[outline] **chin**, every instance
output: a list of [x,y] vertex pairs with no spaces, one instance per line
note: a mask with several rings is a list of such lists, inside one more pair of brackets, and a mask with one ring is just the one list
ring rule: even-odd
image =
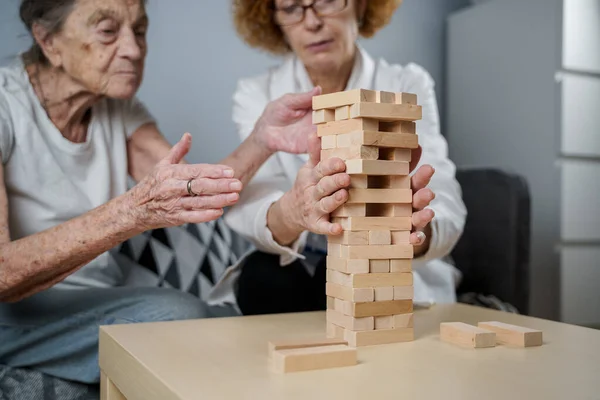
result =
[[139,89],[140,83],[138,80],[132,80],[130,81],[117,83],[117,82],[111,84],[105,94],[108,98],[121,99],[127,100],[133,98]]

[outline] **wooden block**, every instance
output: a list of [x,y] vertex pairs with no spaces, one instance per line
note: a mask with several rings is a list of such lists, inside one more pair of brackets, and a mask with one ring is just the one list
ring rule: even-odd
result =
[[[379,128],[379,121],[375,119],[357,118],[353,119],[338,121],[334,121],[319,125],[317,125],[317,136],[322,137],[332,135],[340,135],[352,132],[366,131],[377,132]],[[344,147],[350,147],[349,146],[342,146]]]
[[342,367],[357,365],[357,354],[356,349],[345,345],[334,345],[328,346],[287,349],[274,351],[271,359],[272,367],[276,372],[282,373],[286,373]]
[[409,162],[402,162],[379,160],[366,160],[354,159],[345,161],[346,165],[346,173],[350,175],[409,175]]
[[[340,223],[344,230],[358,231],[387,229],[392,230],[408,230],[412,229],[412,217],[354,217],[340,218],[336,217],[331,219],[333,223]],[[387,257],[390,258],[402,258],[400,257]]]
[[[353,260],[337,258],[328,256],[326,259],[326,267],[330,269],[348,274],[353,274],[370,273],[370,261],[366,259],[362,260],[354,259]],[[389,273],[389,266],[388,271]]]
[[343,160],[358,159],[373,160],[377,160],[379,156],[379,148],[372,146],[354,146],[350,147],[338,147],[334,149],[327,149],[321,150],[321,160],[323,160],[335,157],[339,158]]
[[337,138],[337,143],[338,147],[346,147],[364,145],[375,146],[381,148],[393,148],[414,149],[418,147],[419,141],[418,136],[414,134],[398,133],[389,133],[377,131],[368,131],[357,131],[341,134]]
[[409,189],[411,188],[411,177],[409,176],[390,176],[389,184],[389,188],[402,189],[400,188]]
[[388,329],[394,329],[394,320],[393,316],[377,316],[379,317],[375,317],[375,330]]
[[332,257],[337,258],[348,258],[346,257],[342,257],[342,250],[341,245],[336,243],[328,242],[327,245],[327,254]]
[[[391,234],[391,244],[395,245],[396,244],[408,244],[411,242],[409,241],[411,232],[407,230],[405,231],[394,231],[390,232]],[[351,243],[354,244],[363,244],[361,243]],[[341,243],[344,244],[351,244],[349,243]]]
[[347,204],[358,203],[368,203],[375,204],[382,203],[387,204],[408,203],[412,204],[413,194],[411,189],[348,189],[348,197]]
[[422,107],[417,105],[405,104],[391,104],[385,103],[359,102],[350,106],[350,111],[349,118],[369,118],[378,119],[381,121],[396,121],[401,120],[410,121],[414,121],[422,119]]
[[380,148],[379,151],[379,159],[382,160],[401,161],[410,162],[412,158],[412,149],[394,148]]
[[356,303],[365,302],[374,302],[374,288],[353,288],[344,286],[331,282],[326,282],[326,295],[329,296]]
[[312,97],[312,109],[317,110],[327,108],[329,109],[361,102],[376,102],[376,92],[372,90],[360,89],[353,89],[350,90],[316,96]]
[[416,123],[409,121],[399,121],[387,122],[383,121],[379,123],[379,132],[386,132],[403,134],[407,134],[416,135]]
[[[334,324],[353,331],[365,331],[374,329],[374,316],[356,317],[348,315],[342,313],[332,309],[326,309],[326,320]],[[354,304],[373,304],[371,303],[351,303]]]
[[387,230],[374,230],[372,231],[368,231],[368,244],[373,245],[391,245],[391,231]]
[[342,106],[335,109],[335,121],[337,121],[346,120],[350,118],[350,106]]
[[390,301],[394,300],[394,287],[376,287],[375,289],[374,287],[375,297],[375,302]]
[[413,258],[413,245],[401,244],[403,245],[375,245],[377,246],[369,245],[340,245],[340,258],[355,259],[369,259],[373,260],[382,259],[408,259]]
[[323,110],[319,110],[313,111],[312,118],[313,124],[317,125],[318,124],[322,124],[327,122],[334,121],[335,117],[335,114],[333,110],[325,109],[321,109]]
[[394,286],[393,289],[393,300],[412,300],[414,297],[414,286],[410,285],[411,286]]
[[392,329],[412,328],[413,326],[413,313],[408,313],[404,314],[392,315],[393,321],[393,325]]
[[383,91],[376,91],[376,102],[379,103],[389,103],[394,104],[395,102],[395,93],[391,92]]
[[523,347],[541,346],[543,342],[543,336],[542,331],[518,326],[495,321],[490,321],[488,322],[479,322],[478,327],[495,332],[496,336],[496,342],[500,344],[505,344]]
[[368,188],[368,181],[369,177],[366,175],[354,175],[350,176],[350,188],[364,189]]
[[349,303],[351,306],[350,315],[356,318],[365,318],[371,316],[382,316],[409,313],[413,311],[413,300],[391,300],[389,301],[380,301],[357,303]]
[[[411,272],[405,273],[378,273],[356,274],[347,274],[337,271],[327,269],[327,281],[342,286],[353,288],[368,288],[373,289],[378,287],[403,286],[409,286],[413,285],[413,277]],[[332,297],[343,298],[338,296],[331,294]],[[345,300],[351,301],[347,297],[343,299]]]
[[369,272],[372,273],[389,273],[390,271],[390,260],[385,259],[387,260],[369,260]]
[[300,338],[289,340],[270,341],[268,344],[268,348],[269,356],[271,356],[274,351],[279,350],[301,348],[316,347],[336,345],[347,345],[347,341],[343,339],[316,337],[318,338]]
[[413,211],[412,204],[393,204],[392,211],[393,218],[394,217],[412,217]]
[[326,301],[326,309],[335,309],[335,298],[330,296],[327,296]]
[[442,341],[468,347],[479,348],[494,347],[496,343],[496,335],[494,332],[461,322],[445,322],[440,324],[440,337]]
[[324,149],[335,149],[337,146],[337,136],[333,135],[329,135],[331,136],[325,136],[321,138],[321,148]]
[[338,326],[330,322],[326,322],[326,336],[329,338],[336,339],[340,339],[345,341],[344,336],[344,332],[345,332],[344,328]]
[[367,205],[365,204],[355,203],[357,204],[345,204],[337,208],[331,215],[333,217],[365,217],[367,210]]
[[412,93],[400,92],[396,92],[395,95],[395,103],[398,104],[411,104],[416,105],[417,103],[417,95]]
[[410,259],[391,259],[390,262],[390,272],[395,273],[411,272],[412,270],[412,263]]
[[365,245],[369,244],[369,231],[343,231],[342,234],[334,236],[329,234],[328,239],[328,243],[350,245]]
[[391,329],[387,330],[382,329],[369,331],[355,332],[347,330],[344,331],[344,337],[348,342],[350,346],[359,347],[384,344],[388,344],[414,341],[414,328]]

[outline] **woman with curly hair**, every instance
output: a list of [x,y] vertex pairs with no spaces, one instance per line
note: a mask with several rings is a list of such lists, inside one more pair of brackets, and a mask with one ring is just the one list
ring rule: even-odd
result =
[[[415,302],[454,302],[458,272],[446,258],[462,233],[466,215],[459,185],[455,178],[455,166],[448,158],[446,141],[441,134],[433,80],[423,68],[412,63],[405,66],[390,64],[382,59],[374,60],[357,42],[359,36],[372,37],[389,22],[401,0],[234,0],[233,6],[235,26],[239,34],[248,45],[285,57],[280,65],[258,76],[240,80],[235,94],[233,117],[242,140],[249,135],[257,119],[269,101],[287,92],[303,92],[320,85],[323,94],[357,88],[416,93],[423,108],[423,119],[417,122],[421,148],[412,153],[411,183],[414,195],[413,230],[409,239],[415,250],[413,265]],[[334,158],[318,162],[319,142],[313,138],[308,155],[275,154],[261,169],[226,218],[231,228],[252,241],[258,249],[237,272],[239,276],[235,292],[240,310],[247,314],[325,309],[325,273],[326,235],[341,234],[341,226],[330,222],[329,214],[346,201],[349,178],[340,159]]]

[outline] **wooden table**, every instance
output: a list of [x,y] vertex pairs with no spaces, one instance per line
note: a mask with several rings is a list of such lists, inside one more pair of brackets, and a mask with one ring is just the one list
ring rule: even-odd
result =
[[[478,399],[559,399],[576,400],[600,398],[600,331],[539,319],[457,304],[435,306],[430,310],[415,311],[415,342],[358,348],[359,366],[286,374],[275,374],[268,367],[267,341],[324,335],[326,315],[322,312],[227,318],[100,327],[100,366],[103,372],[103,398],[136,400],[203,399],[256,399],[260,400],[375,399]],[[465,349],[439,340],[439,323],[446,321],[460,321],[473,324],[489,320],[496,320],[542,330],[544,335],[544,346],[525,348],[500,347],[477,349]]]

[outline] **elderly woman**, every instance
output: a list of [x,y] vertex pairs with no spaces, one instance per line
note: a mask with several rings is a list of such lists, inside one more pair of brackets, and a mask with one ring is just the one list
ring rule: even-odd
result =
[[[327,93],[357,88],[416,93],[423,108],[423,118],[417,125],[422,154],[413,154],[413,167],[419,167],[411,176],[414,194],[413,232],[410,239],[415,248],[414,273],[415,302],[454,302],[457,272],[446,258],[461,235],[466,215],[459,186],[455,178],[455,166],[448,158],[446,142],[441,134],[433,80],[428,73],[418,65],[392,65],[381,59],[375,60],[356,43],[359,36],[370,37],[387,24],[400,0],[235,0],[234,5],[234,19],[238,32],[248,45],[285,56],[280,65],[258,76],[241,80],[234,97],[235,104],[233,116],[243,140],[250,135],[254,124],[269,101],[287,92],[302,92],[318,85]],[[330,224],[327,215],[345,201],[349,179],[339,159],[326,160],[315,171],[315,157],[278,153],[266,162],[226,218],[232,228],[255,243],[258,250],[250,259],[254,260],[237,271],[238,278],[236,295],[241,310],[246,314],[318,309],[325,307],[323,237],[317,234],[335,234],[341,230],[339,224]]]
[[[99,378],[97,355],[98,325],[207,317],[206,307],[198,298],[168,289],[119,287],[123,279],[121,269],[110,261],[107,251],[125,240],[150,229],[214,220],[238,200],[240,191],[264,161],[277,151],[306,152],[308,134],[315,129],[310,122],[310,101],[319,90],[283,97],[267,106],[246,140],[219,165],[189,165],[182,161],[190,147],[191,137],[188,133],[173,147],[163,138],[148,111],[134,98],[143,78],[148,22],[143,0],[22,0],[19,14],[35,40],[32,48],[12,66],[0,69],[0,295],[0,364],[33,368],[58,377],[86,382],[97,382]],[[128,174],[138,183],[127,191]]]

